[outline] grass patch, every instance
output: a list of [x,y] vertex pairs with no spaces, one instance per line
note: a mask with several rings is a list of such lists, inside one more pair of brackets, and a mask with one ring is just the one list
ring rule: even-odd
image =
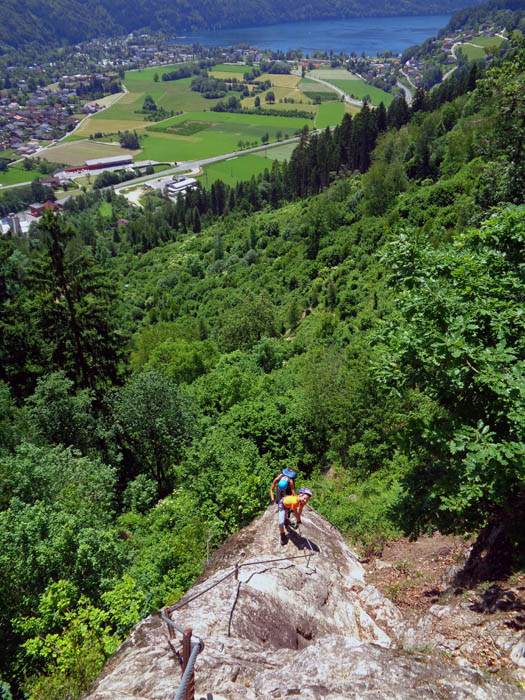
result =
[[467,56],[468,60],[475,60],[482,59],[486,56],[484,48],[467,44],[461,44],[461,48],[463,55]]
[[113,211],[111,202],[104,201],[100,204],[99,211],[100,213],[103,217],[108,218],[112,216],[112,211]]
[[321,129],[341,123],[345,111],[343,102],[339,101],[340,102],[325,102],[318,106],[318,113],[315,122],[316,128]]
[[24,170],[20,163],[15,165],[9,166],[7,171],[3,172],[0,172],[0,185],[11,185],[26,182],[32,182],[37,177],[41,178],[45,177],[49,177],[49,175],[43,175],[38,169]]
[[503,41],[502,37],[496,36],[479,36],[472,39],[472,43],[478,46],[485,47],[500,46]]

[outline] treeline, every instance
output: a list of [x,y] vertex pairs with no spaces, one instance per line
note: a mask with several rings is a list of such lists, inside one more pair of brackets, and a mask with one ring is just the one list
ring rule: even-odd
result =
[[178,80],[191,77],[195,75],[196,76],[206,72],[205,69],[214,65],[216,61],[212,59],[203,59],[197,64],[187,64],[179,68],[172,71],[162,73],[161,77],[162,81],[169,81]]
[[286,110],[278,110],[260,106],[253,108],[242,107],[241,102],[236,96],[230,96],[227,101],[220,101],[210,108],[211,111],[220,112],[227,112],[247,114],[255,114],[269,116],[273,116],[297,118],[312,120],[315,118],[315,113],[300,109]]

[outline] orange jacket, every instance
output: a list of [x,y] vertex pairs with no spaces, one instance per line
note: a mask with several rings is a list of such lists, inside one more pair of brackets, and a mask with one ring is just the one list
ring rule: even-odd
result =
[[300,502],[299,496],[286,496],[282,501],[285,508],[298,512],[300,514],[304,506],[304,504]]

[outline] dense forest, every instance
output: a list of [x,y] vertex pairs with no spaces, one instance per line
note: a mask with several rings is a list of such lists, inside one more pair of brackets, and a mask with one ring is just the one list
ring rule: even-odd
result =
[[410,109],[400,98],[388,109],[368,110],[319,135],[304,134],[290,161],[234,188],[218,182],[176,202],[155,195],[139,210],[109,189],[74,198],[64,215],[47,214],[30,237],[0,240],[0,523],[0,698],[51,699],[79,697],[137,620],[183,595],[217,545],[267,507],[270,481],[285,465],[298,469],[298,484],[313,488],[313,504],[364,552],[379,552],[389,537],[435,531],[486,535],[495,525],[505,530],[496,557],[502,571],[522,566],[525,495],[525,317],[524,91],[525,43],[516,41],[505,59],[495,60],[484,75],[467,66],[430,94],[419,91]]
[[289,1],[277,3],[272,0],[252,0],[241,2],[237,0],[224,0],[217,2],[198,0],[190,5],[183,0],[94,0],[88,3],[78,0],[44,0],[38,3],[30,0],[5,0],[0,7],[0,48],[16,48],[36,42],[40,44],[75,43],[96,37],[114,36],[142,29],[161,30],[172,36],[195,29],[210,29],[315,19],[341,18],[363,16],[384,16],[406,14],[439,14],[453,11],[473,2],[468,0],[405,0],[401,3],[384,0],[371,0],[365,4],[359,0],[322,0],[313,4],[302,4]]

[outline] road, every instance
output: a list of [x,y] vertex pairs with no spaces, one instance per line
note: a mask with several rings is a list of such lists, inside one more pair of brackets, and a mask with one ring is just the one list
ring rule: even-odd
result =
[[412,101],[412,93],[409,88],[402,83],[398,80],[397,79],[396,85],[404,91],[407,104],[410,105]]

